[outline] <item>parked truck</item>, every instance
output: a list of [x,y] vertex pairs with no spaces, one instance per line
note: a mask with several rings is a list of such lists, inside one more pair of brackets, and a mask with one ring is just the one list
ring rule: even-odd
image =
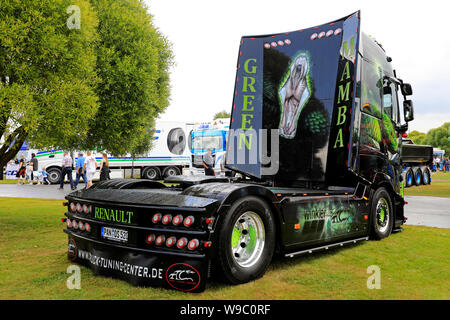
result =
[[431,172],[428,166],[433,163],[433,147],[426,145],[417,145],[410,139],[404,138],[402,141],[401,156],[403,168],[403,178],[405,187],[427,185],[431,183]]
[[[138,155],[134,157],[129,154],[121,157],[117,157],[107,154],[113,174],[124,175],[123,170],[132,168],[139,169],[141,178],[154,180],[163,179],[169,176],[182,174],[183,168],[188,168],[190,163],[190,151],[188,147],[188,135],[192,128],[192,125],[184,122],[166,121],[157,121],[155,125],[154,141],[151,148],[147,153]],[[62,170],[61,165],[63,157],[63,150],[42,150],[26,149],[25,159],[31,158],[31,153],[35,153],[38,160],[40,169],[45,167],[48,174],[49,183],[59,183]],[[93,154],[96,158],[97,162],[100,163],[103,153],[94,151]],[[71,152],[74,165],[78,157],[78,151]],[[94,178],[99,179],[99,171]],[[75,178],[75,171],[73,171],[73,178]],[[86,151],[82,152],[86,157]]]
[[[215,276],[233,284],[245,283],[263,276],[275,254],[291,257],[369,239],[382,239],[401,229],[405,221],[402,185],[401,135],[413,118],[413,103],[406,98],[412,94],[411,86],[398,77],[391,64],[392,60],[378,42],[361,32],[359,11],[341,19],[311,28],[261,36],[246,36],[241,38],[226,158],[226,167],[241,174],[241,178],[182,176],[167,178],[168,185],[146,180],[113,180],[95,184],[92,188],[74,192],[67,196],[66,227],[64,231],[68,236],[68,259],[92,267],[95,273],[124,279],[136,285],[162,286],[190,292],[203,291],[208,277]],[[404,101],[402,109],[398,98],[401,92]],[[401,123],[401,109],[406,123]]]
[[191,155],[190,175],[205,175],[203,163],[202,165],[203,157],[208,149],[212,149],[212,156],[214,160],[213,170],[217,176],[221,173],[221,164],[222,164],[226,149],[226,144],[228,136],[230,119],[220,118],[210,122],[194,124],[194,129],[190,132],[189,143]]

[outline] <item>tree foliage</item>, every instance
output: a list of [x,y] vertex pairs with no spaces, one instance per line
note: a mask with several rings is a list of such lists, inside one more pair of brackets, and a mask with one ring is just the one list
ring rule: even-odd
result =
[[[139,0],[4,0],[0,6],[0,135],[3,139],[0,149],[0,167],[15,155],[25,139],[35,148],[51,148],[76,149],[97,148],[118,155],[130,152],[141,152],[149,146],[153,130],[153,121],[168,105],[170,89],[168,71],[173,59],[169,43],[153,25],[143,1]],[[72,13],[67,9],[74,4],[80,9],[80,28],[68,28],[68,21]]]
[[445,155],[448,156],[450,155],[450,139],[449,141],[450,133],[450,122],[446,122],[441,126],[437,128],[432,129],[428,131],[426,136],[425,143],[433,146],[434,147],[439,148],[445,150]]
[[[97,39],[97,19],[88,0],[71,1],[67,0],[10,0],[1,2],[0,11],[0,135],[5,138],[0,150],[0,165],[4,165],[17,151],[26,138],[36,147],[53,146],[68,148],[85,136],[90,125],[80,115],[90,118],[95,116],[98,106],[97,98],[94,89],[97,82],[95,46]],[[75,3],[84,12],[82,29],[70,30],[66,24],[68,18],[67,7]]]
[[224,110],[219,112],[214,115],[213,120],[221,118],[230,118],[231,116],[232,115],[228,112]]
[[97,88],[97,94],[100,100],[100,107],[89,132],[89,138],[86,142],[89,147],[96,147],[117,154],[123,154],[129,151],[133,153],[141,153],[149,147],[153,133],[154,119],[168,106],[169,86],[168,70],[172,60],[172,54],[168,42],[151,23],[151,16],[147,14],[146,7],[138,0],[121,1],[95,0],[94,4],[99,18],[99,34],[102,45],[98,46],[97,53],[98,59],[97,66],[98,74],[101,80]]
[[413,131],[408,134],[408,138],[412,139],[415,144],[419,144],[430,145],[436,148],[441,148],[439,149],[445,150],[445,155],[448,156],[450,155],[450,122],[447,122],[438,128],[430,129],[426,134],[418,131]]
[[420,144],[420,145],[424,144],[426,138],[426,134],[415,130],[408,134],[408,138],[409,138],[416,144]]

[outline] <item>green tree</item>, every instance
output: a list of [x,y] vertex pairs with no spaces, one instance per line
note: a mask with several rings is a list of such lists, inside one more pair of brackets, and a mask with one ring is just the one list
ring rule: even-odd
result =
[[408,138],[409,138],[416,144],[424,144],[426,138],[426,134],[415,130],[408,134]]
[[[17,152],[25,139],[35,148],[91,149],[106,150],[116,155],[141,153],[149,147],[152,140],[154,120],[168,106],[170,89],[168,72],[173,60],[170,44],[152,24],[152,18],[142,0],[4,0],[0,6],[0,137],[4,137],[0,150],[0,167],[4,166]],[[69,10],[73,4],[79,8],[79,28],[76,27],[76,11]]]
[[169,83],[168,70],[172,63],[172,55],[169,43],[152,24],[151,17],[142,1],[134,0],[93,0],[99,19],[99,35],[102,43],[98,48],[97,54],[98,58],[97,69],[101,81],[97,89],[97,93],[100,100],[100,107],[97,115],[92,122],[89,138],[86,142],[89,147],[95,146],[103,150],[107,150],[114,154],[120,155],[129,152],[136,154],[144,152],[151,145],[155,118],[166,109],[169,102]]
[[230,118],[231,116],[232,115],[228,112],[224,110],[219,112],[214,115],[213,120],[221,118]]
[[[89,128],[87,119],[94,118],[98,107],[97,96],[94,89],[97,82],[95,45],[97,40],[97,18],[88,0],[9,0],[1,2],[0,9],[0,137],[4,137],[0,149],[0,169],[12,158],[13,158],[26,138],[34,147],[55,146],[69,149],[75,147],[79,141],[85,138]],[[69,15],[66,10],[72,5],[77,5],[83,14],[81,28],[69,28],[67,22]]]
[[439,148],[445,150],[445,154],[446,156],[450,155],[450,142],[448,138],[449,137],[450,127],[450,122],[446,122],[441,126],[437,128],[432,129],[428,131],[425,141],[425,144],[427,144],[431,145],[436,148]]

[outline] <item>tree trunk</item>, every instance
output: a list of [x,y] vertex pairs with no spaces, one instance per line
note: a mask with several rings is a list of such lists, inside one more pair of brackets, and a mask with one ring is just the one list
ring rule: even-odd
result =
[[0,167],[3,175],[3,169],[7,164],[10,160],[14,158],[20,149],[26,139],[27,135],[23,127],[19,127],[7,137],[4,143],[0,148]]

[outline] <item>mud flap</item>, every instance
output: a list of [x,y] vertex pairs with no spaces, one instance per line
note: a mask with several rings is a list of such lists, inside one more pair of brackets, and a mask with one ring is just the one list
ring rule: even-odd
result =
[[169,257],[137,252],[130,249],[128,250],[95,243],[70,235],[68,238],[68,260],[81,264],[91,268],[95,275],[100,275],[122,279],[136,286],[148,286],[163,287],[188,292],[202,292],[205,288],[207,273],[207,267],[206,258],[202,259],[185,259],[178,257]]

